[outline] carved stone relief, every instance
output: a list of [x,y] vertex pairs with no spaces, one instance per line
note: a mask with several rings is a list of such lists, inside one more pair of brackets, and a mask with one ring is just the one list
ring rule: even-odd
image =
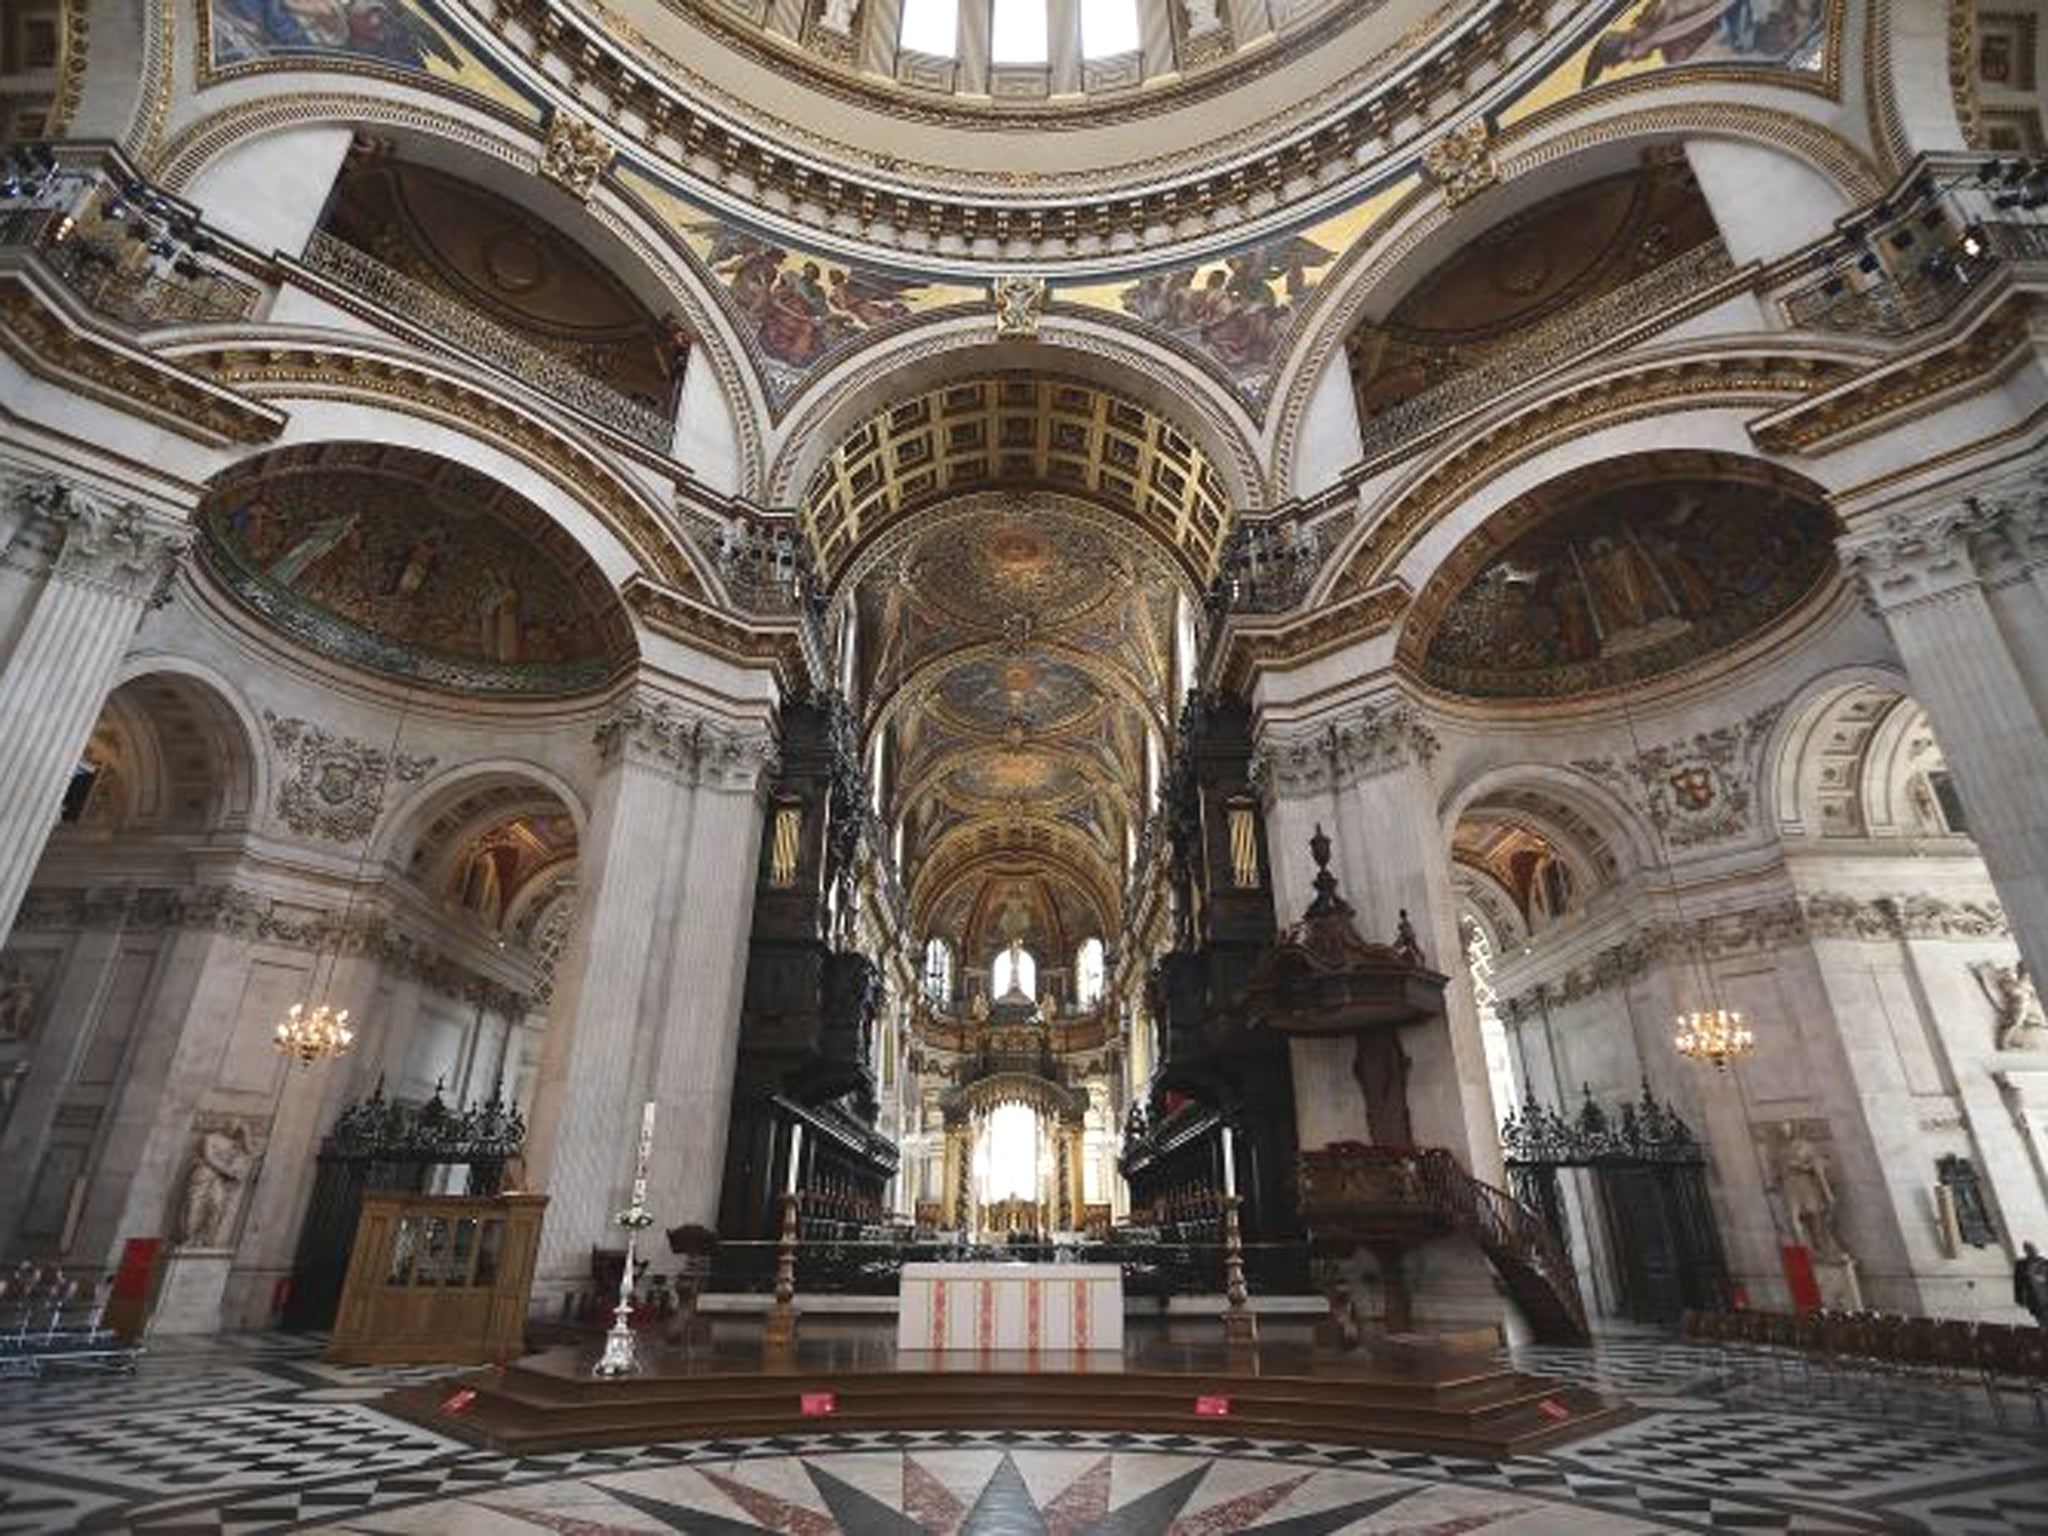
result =
[[1572,767],[1616,789],[1645,813],[1669,843],[1683,848],[1739,835],[1751,827],[1756,756],[1784,707],[1781,701],[1758,711],[1742,721],[1692,736],[1689,740],[1646,748],[1627,758],[1604,757],[1574,761]]
[[1501,176],[1489,131],[1483,118],[1475,118],[1448,133],[1424,150],[1422,159],[1425,172],[1443,190],[1448,204],[1455,208],[1500,181]]
[[620,761],[661,768],[691,782],[718,788],[750,791],[766,784],[773,774],[777,757],[773,740],[765,729],[746,730],[696,714],[668,700],[635,694],[620,703],[598,725],[594,738],[605,763]]
[[550,119],[539,168],[543,175],[582,201],[588,201],[615,154],[615,149],[593,124],[557,108]]
[[382,810],[386,781],[416,782],[435,766],[435,757],[390,753],[293,717],[280,717],[267,709],[263,715],[273,746],[288,758],[290,775],[280,775],[275,811],[293,832],[340,841],[353,841],[369,836]]
[[189,526],[130,502],[118,502],[49,476],[16,482],[9,493],[15,530],[0,561],[19,568],[46,565],[60,578],[99,588],[158,607],[168,600],[169,589],[193,533]]
[[1048,286],[1044,277],[1021,274],[1007,274],[997,279],[992,287],[996,313],[996,335],[998,340],[1029,340],[1037,337],[1048,294]]
[[1437,737],[1413,706],[1401,703],[1367,708],[1300,733],[1272,733],[1263,740],[1254,762],[1254,783],[1262,794],[1287,799],[1343,787],[1412,766],[1427,768],[1440,747]]
[[2027,1050],[2048,1047],[2048,1017],[2024,961],[2009,965],[1982,959],[1969,967],[1993,1011],[1995,1048],[1999,1050]]

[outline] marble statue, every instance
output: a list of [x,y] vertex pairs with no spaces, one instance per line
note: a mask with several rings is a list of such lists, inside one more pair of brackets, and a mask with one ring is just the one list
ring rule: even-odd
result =
[[36,999],[35,989],[22,974],[16,961],[0,961],[0,1042],[18,1042],[27,1038]]
[[825,0],[819,18],[819,24],[822,29],[843,36],[850,34],[855,14],[857,10],[858,0]]
[[181,1238],[183,1247],[220,1248],[227,1246],[255,1161],[247,1129],[239,1124],[229,1128],[215,1127],[199,1133],[193,1162],[187,1175],[182,1205]]
[[1779,1124],[1775,1163],[1777,1184],[1785,1202],[1788,1219],[1795,1235],[1821,1260],[1832,1260],[1845,1254],[1836,1226],[1837,1199],[1832,1186],[1829,1161],[1824,1153],[1790,1121]]
[[2048,1020],[2037,991],[2028,975],[2025,962],[2003,965],[1987,960],[1977,962],[1970,967],[1993,1010],[1995,1018],[1995,1045],[1998,1050],[2025,1049],[2048,1045]]

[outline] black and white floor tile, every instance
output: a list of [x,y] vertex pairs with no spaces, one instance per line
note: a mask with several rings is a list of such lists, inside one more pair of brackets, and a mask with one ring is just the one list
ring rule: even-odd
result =
[[0,1534],[59,1531],[448,1533],[553,1532],[574,1536],[659,1532],[874,1536],[1214,1536],[1238,1530],[1263,1536],[1453,1536],[1480,1531],[1508,1536],[1639,1536],[1659,1532],[1958,1533],[1962,1536],[2048,1535],[2048,1432],[2015,1400],[2004,1433],[1975,1423],[1960,1388],[1921,1389],[1928,1402],[1866,1400],[1775,1373],[1770,1363],[1651,1338],[1523,1355],[1523,1365],[1597,1383],[1650,1409],[1631,1423],[1547,1455],[1494,1463],[1394,1451],[1172,1435],[1035,1432],[848,1433],[660,1445],[522,1457],[475,1451],[383,1416],[367,1401],[389,1384],[440,1373],[337,1368],[318,1361],[315,1342],[268,1337],[211,1342],[150,1354],[135,1375],[0,1385]]

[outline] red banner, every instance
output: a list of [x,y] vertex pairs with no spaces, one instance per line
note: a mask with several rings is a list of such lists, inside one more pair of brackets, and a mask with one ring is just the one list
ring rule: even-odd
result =
[[1794,1311],[1800,1313],[1815,1313],[1821,1309],[1822,1300],[1809,1249],[1801,1245],[1784,1245],[1781,1250],[1782,1262]]

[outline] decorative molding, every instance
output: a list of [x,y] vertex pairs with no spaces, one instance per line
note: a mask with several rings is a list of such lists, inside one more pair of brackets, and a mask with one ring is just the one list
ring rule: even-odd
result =
[[1006,274],[992,283],[992,296],[996,312],[995,335],[998,340],[1032,340],[1037,338],[1048,294],[1048,286],[1045,277],[1022,274]]
[[541,174],[582,202],[590,202],[598,183],[615,157],[615,149],[595,125],[558,106],[549,117],[545,141],[537,164]]
[[2013,567],[2031,568],[2048,560],[2048,468],[2041,468],[2021,482],[1918,511],[1889,513],[1874,525],[1850,532],[1837,542],[1838,557],[1845,571],[1860,583],[1870,604],[1881,613],[1976,586],[1986,577]]
[[266,708],[263,716],[271,743],[290,763],[290,777],[280,777],[275,798],[276,814],[295,833],[338,841],[355,841],[369,838],[383,809],[387,782],[416,782],[435,766],[434,756],[416,757],[373,747],[295,717],[280,717]]
[[126,886],[30,887],[15,924],[19,931],[204,931],[318,953],[339,953],[371,959],[437,992],[490,1008],[515,1021],[530,1009],[529,996],[485,976],[395,926],[383,915],[357,910],[346,922],[335,912],[287,905],[270,895],[234,885],[170,887]]
[[593,737],[605,765],[623,763],[665,771],[684,782],[722,790],[749,792],[765,789],[778,769],[775,741],[766,729],[741,727],[695,712],[649,689],[637,688],[619,702],[600,720]]
[[1405,701],[1382,706],[1369,706],[1331,721],[1300,730],[1264,733],[1254,759],[1253,784],[1263,798],[1285,800],[1341,789],[1408,768],[1428,769],[1440,744],[1419,712]]
[[1627,758],[1602,757],[1576,760],[1570,766],[1617,791],[1642,811],[1670,844],[1684,848],[1737,836],[1750,829],[1756,760],[1761,746],[1785,708],[1782,700],[1756,712],[1740,722],[1695,734],[1685,741],[1642,749]]
[[1502,181],[1502,172],[1494,153],[1494,140],[1484,118],[1474,118],[1427,146],[1422,153],[1423,170],[1442,191],[1447,205],[1454,209]]
[[18,481],[8,491],[16,531],[0,554],[0,565],[45,571],[55,579],[90,587],[155,609],[167,602],[172,582],[194,535],[190,525],[131,502],[117,501],[54,477],[45,476]]
[[1248,691],[1262,671],[1290,669],[1346,646],[1388,631],[1400,620],[1411,604],[1411,594],[1401,583],[1390,583],[1371,591],[1349,595],[1315,608],[1308,616],[1281,626],[1240,627],[1234,623],[1226,633],[1223,669],[1224,686],[1234,691]]
[[1681,926],[1675,922],[1654,922],[1557,977],[1498,1002],[1501,1017],[1516,1023],[1636,980],[1660,963],[1770,951],[1812,940],[1981,940],[2007,937],[2011,929],[1999,903],[1953,902],[1923,895],[1869,898],[1822,892],[1781,898],[1752,908],[1694,919]]

